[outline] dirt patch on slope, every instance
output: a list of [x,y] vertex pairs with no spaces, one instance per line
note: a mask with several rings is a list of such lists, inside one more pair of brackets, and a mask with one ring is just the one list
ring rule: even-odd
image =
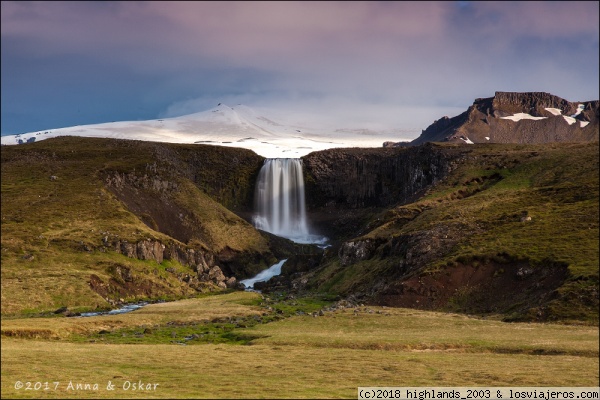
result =
[[527,262],[515,262],[506,264],[488,262],[479,264],[449,266],[437,272],[424,274],[392,283],[375,297],[375,303],[379,305],[424,309],[457,311],[471,313],[496,314],[526,313],[539,320],[546,320],[544,305],[556,297],[556,289],[562,285],[569,275],[567,264],[549,262],[544,265],[533,267]]
[[173,200],[168,198],[160,193],[156,193],[146,190],[141,190],[132,186],[123,184],[119,187],[108,186],[109,190],[121,201],[122,201],[129,210],[136,215],[150,228],[170,236],[184,243],[188,243],[189,240],[194,237],[203,237],[205,233],[200,230],[198,224],[194,224],[190,222],[189,212],[175,204]]

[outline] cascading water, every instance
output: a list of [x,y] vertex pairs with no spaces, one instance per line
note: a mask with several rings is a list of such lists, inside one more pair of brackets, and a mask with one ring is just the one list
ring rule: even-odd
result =
[[[305,202],[304,183],[302,167],[302,160],[293,158],[266,159],[259,173],[255,191],[255,206],[256,214],[253,220],[255,227],[279,236],[287,238],[298,243],[324,244],[328,239],[310,233],[307,221]],[[272,277],[280,274],[282,266],[286,260],[282,260],[252,278],[240,281],[251,290],[256,282],[268,281]]]
[[302,160],[294,158],[277,158],[275,159],[267,159],[260,170],[255,191],[255,208],[257,213],[253,220],[256,228],[302,243],[312,243],[316,238],[309,233],[306,215]]
[[288,259],[283,259],[269,268],[262,271],[258,274],[252,278],[246,279],[239,282],[244,284],[246,288],[250,288],[253,289],[255,282],[262,282],[267,281],[274,276],[281,274],[281,269],[283,265]]

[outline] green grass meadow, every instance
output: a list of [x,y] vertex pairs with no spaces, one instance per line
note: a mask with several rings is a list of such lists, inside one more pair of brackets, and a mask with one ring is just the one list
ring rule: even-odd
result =
[[[82,318],[24,318],[2,320],[2,398],[356,398],[358,386],[493,386],[512,387],[535,386],[599,386],[598,328],[593,326],[528,323],[508,323],[464,315],[382,307],[328,308],[326,299],[306,298],[265,297],[253,292],[233,292],[167,303],[153,304],[128,314]],[[141,382],[143,390],[132,389]],[[324,309],[323,316],[318,316],[317,309]]]

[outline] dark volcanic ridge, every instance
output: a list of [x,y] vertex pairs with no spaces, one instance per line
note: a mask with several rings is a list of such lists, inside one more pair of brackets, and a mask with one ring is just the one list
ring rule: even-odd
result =
[[466,111],[459,115],[451,118],[445,116],[437,120],[424,130],[420,136],[411,142],[384,143],[384,147],[399,147],[423,144],[427,142],[455,142],[468,144],[475,143],[521,143],[525,144],[557,142],[586,142],[599,140],[599,128],[600,100],[571,102],[546,92],[496,92],[492,98],[477,98]]

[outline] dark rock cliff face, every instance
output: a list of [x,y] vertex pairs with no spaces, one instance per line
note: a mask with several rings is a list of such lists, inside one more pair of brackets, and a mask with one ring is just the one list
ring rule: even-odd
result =
[[192,146],[175,144],[163,145],[152,143],[144,144],[157,162],[145,166],[144,176],[137,177],[136,185],[147,187],[149,183],[159,189],[164,188],[154,182],[149,182],[148,179],[156,180],[157,176],[179,176],[190,180],[212,198],[229,209],[239,211],[250,211],[253,206],[254,182],[259,171],[265,159],[250,150],[238,148],[228,148],[217,146],[196,144]]
[[427,143],[427,145],[403,149],[376,148],[362,149],[334,149],[311,153],[303,159],[305,170],[305,176],[308,206],[316,208],[332,205],[344,208],[383,207],[411,201],[422,190],[447,174],[453,167],[457,154]]
[[494,97],[489,99],[476,99],[474,104],[479,104],[479,110],[484,105],[489,107],[489,101],[491,100],[491,109],[497,113],[494,116],[498,117],[521,112],[526,112],[534,116],[548,116],[548,111],[544,108],[555,108],[560,109],[563,115],[571,115],[575,113],[577,109],[577,105],[559,97],[545,92],[528,92],[524,93],[512,92],[496,92]]
[[356,234],[360,226],[360,220],[379,209],[409,202],[418,197],[428,187],[443,177],[453,169],[462,155],[459,149],[447,149],[431,144],[407,148],[334,149],[311,153],[303,158],[305,172],[306,200],[310,219],[322,233],[332,235]]
[[[599,141],[599,101],[570,102],[557,96],[543,92],[496,92],[494,97],[477,99],[464,113],[451,118],[443,117],[432,124],[415,140],[410,143],[416,145],[428,142],[441,142],[446,141],[466,143],[531,143]],[[516,121],[506,118],[520,113],[526,114],[538,119],[523,119]],[[387,143],[386,146],[405,146],[405,143],[393,144]]]
[[249,150],[228,148],[208,145],[195,145],[199,147],[182,146],[176,149],[176,155],[174,159],[178,160],[178,166],[183,175],[192,181],[210,196],[224,206],[237,212],[244,212],[253,211],[254,183],[259,172],[264,162],[264,158]]

